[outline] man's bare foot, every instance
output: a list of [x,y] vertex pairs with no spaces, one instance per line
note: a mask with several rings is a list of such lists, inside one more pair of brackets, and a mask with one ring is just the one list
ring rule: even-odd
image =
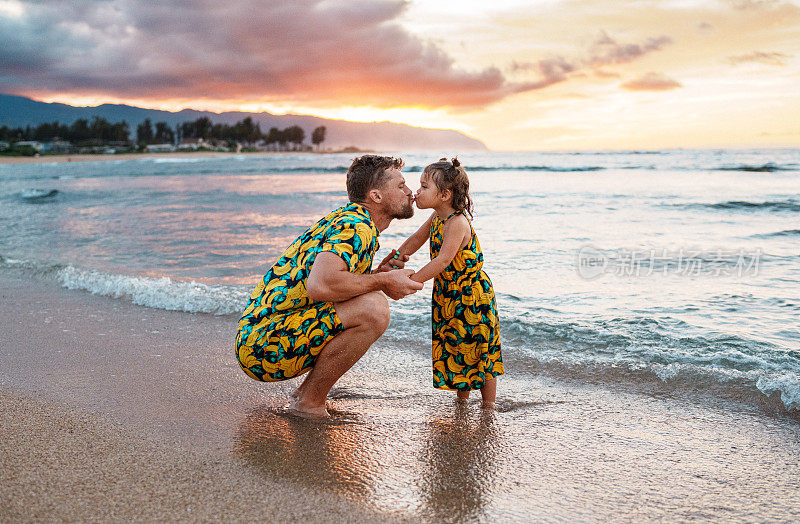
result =
[[468,402],[468,398],[456,397],[456,403],[461,404],[465,404]]
[[308,406],[299,399],[295,397],[289,404],[288,409],[291,413],[304,418],[317,419],[326,419],[331,417],[325,406]]

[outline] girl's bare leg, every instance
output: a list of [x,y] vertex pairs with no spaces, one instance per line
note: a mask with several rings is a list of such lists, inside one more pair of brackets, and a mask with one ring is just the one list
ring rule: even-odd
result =
[[457,401],[460,402],[465,402],[469,399],[470,391],[471,390],[466,390],[464,391],[461,390],[457,391]]
[[482,400],[482,406],[489,408],[495,408],[496,391],[497,381],[496,377],[489,380],[485,381],[484,386],[481,390]]

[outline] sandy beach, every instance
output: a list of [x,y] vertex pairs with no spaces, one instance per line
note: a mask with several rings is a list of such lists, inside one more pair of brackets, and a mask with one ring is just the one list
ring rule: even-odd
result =
[[152,158],[222,158],[245,155],[252,156],[298,154],[308,154],[304,152],[244,152],[240,153],[228,152],[197,151],[197,152],[138,153],[110,154],[78,154],[56,155],[24,156],[8,156],[0,155],[0,164],[58,163],[81,162],[120,161]]
[[463,407],[428,386],[428,367],[382,339],[332,392],[333,421],[315,422],[293,418],[284,408],[292,382],[267,385],[253,382],[238,370],[231,349],[236,317],[163,311],[61,288],[54,282],[5,273],[1,278],[3,323],[0,380],[4,445],[0,461],[0,516],[7,521],[103,518],[181,520],[265,518],[322,521],[398,518],[429,522],[702,519],[791,521],[800,517],[800,496],[796,488],[800,426],[790,417],[769,415],[752,406],[739,409],[660,394],[649,395],[595,385],[538,379],[533,390],[510,375],[503,379],[498,412],[482,412],[475,401]]

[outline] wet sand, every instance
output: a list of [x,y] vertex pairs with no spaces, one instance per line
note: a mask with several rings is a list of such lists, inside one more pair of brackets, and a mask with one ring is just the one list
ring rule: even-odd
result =
[[[466,521],[662,520],[791,521],[800,518],[797,472],[800,467],[800,425],[795,419],[746,407],[514,374],[514,348],[503,348],[509,373],[499,382],[497,413],[480,410],[477,398],[465,406],[455,405],[452,395],[431,389],[429,362],[419,348],[403,348],[384,338],[342,379],[332,394],[333,420],[319,422],[294,418],[283,407],[295,383],[259,384],[241,373],[232,354],[236,317],[187,314],[137,307],[126,302],[62,289],[55,283],[5,274],[0,277],[0,383],[4,448],[0,457],[0,519],[9,520],[96,515],[115,520],[141,514],[144,519],[249,518],[243,504],[263,517],[281,499],[276,519],[349,520],[391,517],[423,521]],[[127,486],[137,486],[123,496],[116,496]],[[187,516],[188,499],[197,504]]]
[[0,432],[4,441],[0,451],[0,522],[59,521],[71,522],[92,520],[109,521],[290,521],[299,520],[317,522],[360,520],[383,522],[385,517],[330,495],[276,479],[267,481],[249,468],[243,467],[222,454],[183,447],[167,439],[154,437],[100,415],[54,401],[13,393],[0,393]]

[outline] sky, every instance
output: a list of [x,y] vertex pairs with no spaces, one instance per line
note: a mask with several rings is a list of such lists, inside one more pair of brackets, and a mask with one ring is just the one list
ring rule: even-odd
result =
[[171,110],[190,108],[217,111],[235,110],[301,114],[360,121],[394,121],[418,126],[456,129],[479,139],[493,150],[577,150],[800,146],[800,0],[620,0],[613,2],[578,0],[439,0],[431,1],[337,0],[192,0],[151,2],[144,0],[0,0],[0,92],[73,105],[116,103]]

